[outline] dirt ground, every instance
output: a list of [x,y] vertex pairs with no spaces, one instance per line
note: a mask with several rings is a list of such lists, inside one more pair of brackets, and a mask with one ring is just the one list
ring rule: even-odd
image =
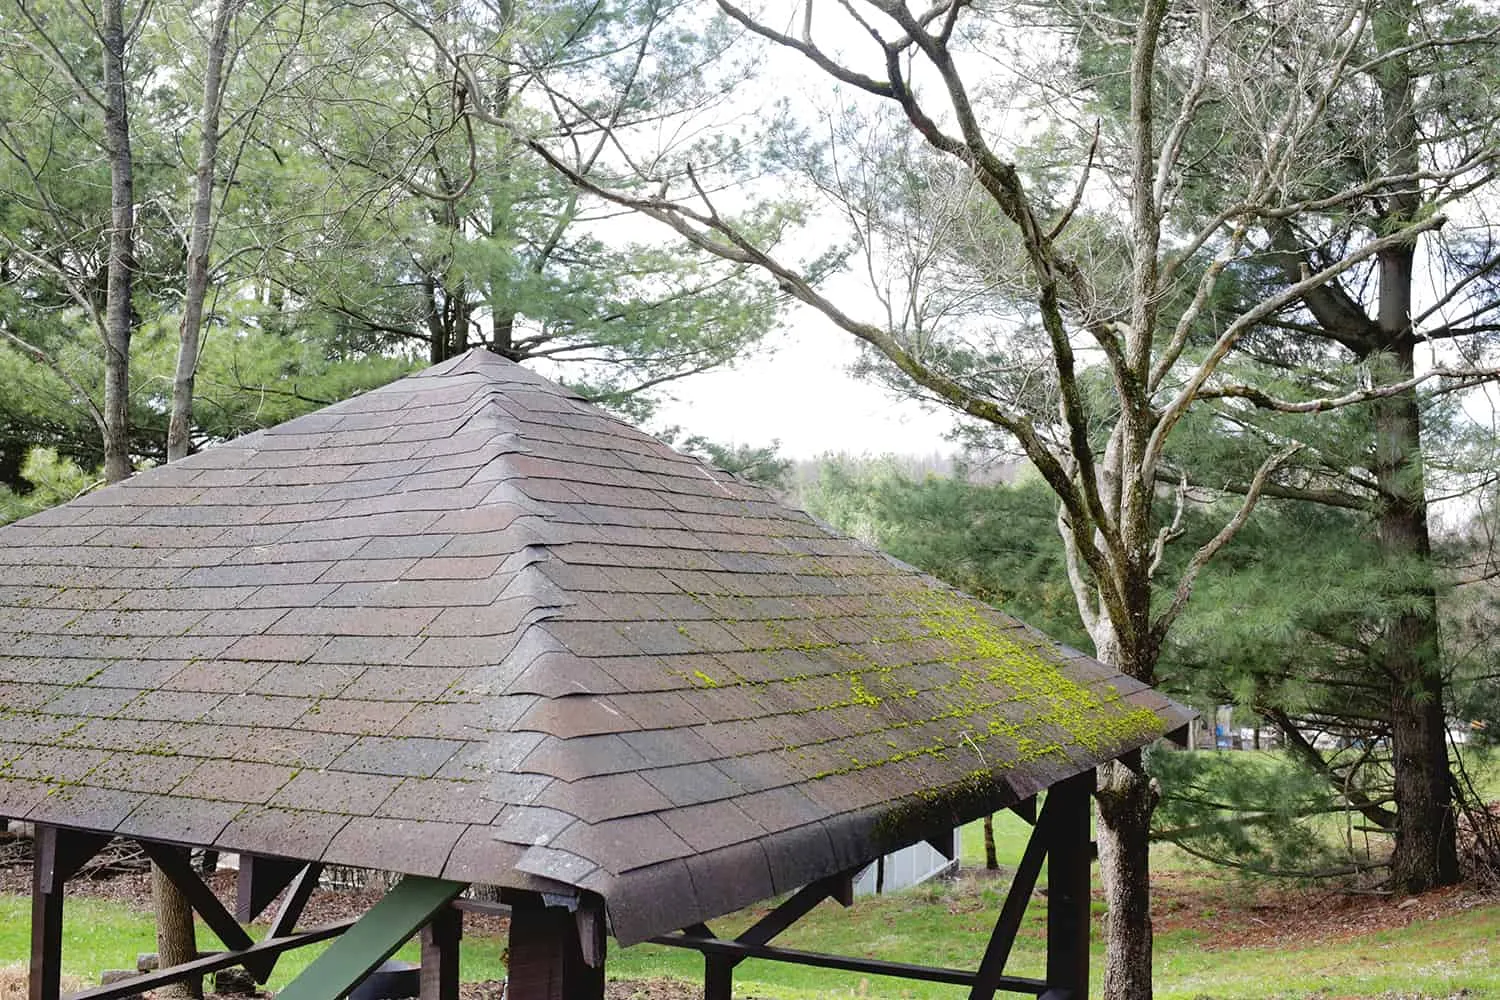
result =
[[1188,926],[1203,930],[1212,950],[1333,942],[1380,931],[1396,929],[1495,902],[1494,897],[1464,886],[1448,887],[1396,901],[1385,895],[1320,889],[1294,889],[1217,879],[1208,887],[1204,876],[1167,872],[1153,875],[1153,924],[1159,932]]

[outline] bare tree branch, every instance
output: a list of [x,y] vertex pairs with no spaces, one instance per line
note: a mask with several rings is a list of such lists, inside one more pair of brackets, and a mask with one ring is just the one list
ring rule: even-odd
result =
[[1269,457],[1261,464],[1244,495],[1243,500],[1235,514],[1220,530],[1217,534],[1196,551],[1181,575],[1171,602],[1151,626],[1154,634],[1160,642],[1187,604],[1198,576],[1215,555],[1238,533],[1252,513],[1271,474],[1302,448],[1302,444],[1294,444]]

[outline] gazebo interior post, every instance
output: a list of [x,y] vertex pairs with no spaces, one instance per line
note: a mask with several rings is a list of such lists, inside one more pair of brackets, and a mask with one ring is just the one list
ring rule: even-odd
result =
[[462,933],[462,911],[450,906],[439,910],[420,932],[420,979],[419,1000],[459,1000],[460,944]]
[[49,825],[37,824],[34,830],[30,968],[28,986],[28,1000],[58,1000],[61,990],[61,953],[63,933],[64,884],[108,843],[110,835],[65,829]]
[[1047,989],[1041,1000],[1085,1000],[1089,990],[1090,885],[1094,850],[1091,833],[1092,795],[1097,780],[1092,769],[1053,785],[1048,792],[1049,845],[1047,919]]
[[249,924],[306,869],[308,862],[270,856],[242,853],[239,857],[239,864],[236,881],[236,896],[235,917],[240,924]]
[[510,1000],[602,1000],[604,993],[604,926],[602,912],[594,905],[582,900],[574,911],[562,906],[548,906],[541,896],[517,893],[511,901],[507,995]]

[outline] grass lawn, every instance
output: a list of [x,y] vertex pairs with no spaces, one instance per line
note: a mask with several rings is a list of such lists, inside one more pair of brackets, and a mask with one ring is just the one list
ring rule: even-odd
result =
[[[1254,886],[1197,872],[1167,871],[1160,896],[1156,978],[1157,996],[1169,1000],[1329,997],[1500,997],[1500,904],[1464,899],[1412,910],[1408,927],[1365,931],[1344,911],[1324,913],[1315,902],[1302,911],[1287,911],[1287,900],[1311,898],[1282,894],[1270,910],[1260,903]],[[776,941],[788,947],[968,968],[977,965],[1007,882],[978,873],[902,893],[863,899],[847,912],[828,901]],[[154,950],[150,916],[119,903],[78,897],[67,904],[65,971],[93,983],[101,969],[131,967],[137,952]],[[778,1000],[810,1000],[823,997],[962,998],[964,989],[750,960],[736,970],[737,995]],[[693,952],[656,946],[612,950],[609,967],[611,978],[641,979],[665,976],[701,982],[702,960]],[[0,966],[25,962],[28,944],[28,900],[0,894]],[[1039,976],[1043,966],[1045,902],[1033,901],[1007,972]],[[503,941],[470,932],[462,945],[462,975],[468,981],[503,978]],[[997,846],[1003,865],[1019,859],[1028,828],[1009,816],[997,822]],[[272,985],[284,983],[315,957],[315,948],[285,955]],[[978,823],[962,832],[965,863],[982,864],[982,835]],[[716,933],[734,932],[755,919],[764,906],[714,922]],[[1103,957],[1096,924],[1094,970],[1096,987]],[[1297,934],[1301,922],[1318,925],[1311,938]],[[205,928],[200,939],[206,949],[216,940]],[[408,944],[401,957],[416,959],[415,944]],[[1167,869],[1180,863],[1163,856]]]

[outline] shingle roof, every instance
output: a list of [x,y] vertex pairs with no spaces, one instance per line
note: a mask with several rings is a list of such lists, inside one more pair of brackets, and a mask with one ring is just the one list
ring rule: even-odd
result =
[[718,914],[873,858],[887,849],[1016,800],[1177,727],[1187,713],[1144,686],[780,504],[768,493],[681,455],[525,369],[479,350],[357,398],[204,452],[0,529],[0,815],[145,837],[527,888],[581,887],[604,896],[615,932],[625,943]]

